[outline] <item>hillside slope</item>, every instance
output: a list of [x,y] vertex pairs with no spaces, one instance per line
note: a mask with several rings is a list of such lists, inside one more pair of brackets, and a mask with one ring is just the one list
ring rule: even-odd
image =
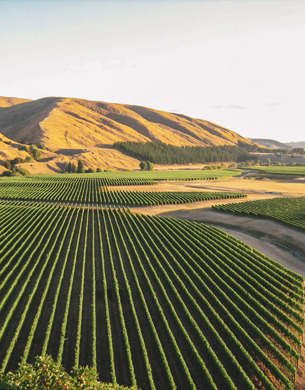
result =
[[0,107],[8,107],[23,103],[31,101],[30,99],[17,98],[11,97],[4,97],[0,96]]
[[299,141],[297,142],[291,142],[287,143],[288,146],[294,148],[305,148],[305,141]]
[[288,144],[282,143],[278,141],[271,139],[263,139],[251,138],[252,141],[256,143],[264,146],[269,148],[276,149],[290,149],[293,147]]
[[59,152],[63,149],[75,149],[110,146],[116,141],[134,141],[138,142],[153,141],[173,144],[177,146],[192,145],[202,146],[225,145],[235,145],[240,141],[250,143],[252,142],[234,132],[207,121],[138,106],[91,101],[79,99],[50,97],[11,106],[0,108],[0,131],[6,136],[18,142],[26,142],[46,145],[49,150]]

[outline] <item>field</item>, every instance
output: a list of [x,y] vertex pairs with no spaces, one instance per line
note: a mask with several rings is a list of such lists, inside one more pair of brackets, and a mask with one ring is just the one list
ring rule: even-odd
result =
[[88,364],[98,369],[100,380],[127,385],[136,384],[143,389],[168,389],[172,388],[195,389],[292,389],[300,353],[303,321],[303,278],[217,229],[193,222],[166,218],[143,216],[120,210],[68,207],[21,201],[0,201],[0,242],[1,260],[0,283],[0,358],[1,370],[10,370],[17,366],[18,361],[33,361],[35,355],[51,354],[69,370],[73,367]]
[[245,195],[240,193],[226,192],[169,192],[155,191],[151,192],[110,190],[106,185],[113,185],[117,184],[124,185],[150,184],[155,183],[150,180],[145,181],[145,179],[100,178],[65,176],[64,177],[35,179],[17,178],[9,179],[0,181],[0,199],[43,201],[82,203],[109,205],[141,206],[171,204],[181,204],[216,199],[223,199],[244,197]]
[[[157,180],[202,180],[221,179],[226,177],[239,176],[242,171],[235,169],[209,170],[191,170],[185,169],[183,170],[172,170],[160,171],[156,170],[150,171],[124,171],[108,172],[84,174],[77,174],[67,175],[68,177],[89,178],[112,179],[110,180],[121,179],[129,180],[134,179]],[[40,178],[44,180],[52,178],[56,180],[62,180],[64,177],[57,175],[34,175],[29,177],[35,178],[35,180]]]
[[298,198],[279,198],[251,201],[233,204],[215,205],[213,207],[214,209],[227,212],[238,213],[259,217],[267,217],[288,225],[304,230],[305,230],[305,197],[300,197]]
[[266,167],[256,167],[252,168],[261,172],[271,174],[288,175],[292,175],[305,176],[305,166],[270,166]]

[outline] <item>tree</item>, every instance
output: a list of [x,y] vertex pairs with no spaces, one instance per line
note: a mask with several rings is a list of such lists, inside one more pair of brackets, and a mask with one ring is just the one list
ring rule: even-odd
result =
[[33,161],[33,157],[32,156],[28,156],[25,158],[25,162],[32,162]]
[[102,168],[98,167],[96,171],[97,172],[103,172],[103,169]]
[[83,161],[80,159],[78,160],[77,173],[83,173],[85,172],[84,165]]
[[72,163],[71,164],[71,173],[76,173],[77,172],[77,168],[76,164]]
[[67,166],[67,172],[70,173],[72,172],[72,164],[70,160]]
[[11,163],[8,159],[7,161],[5,161],[3,165],[5,165],[3,166],[9,170],[11,170],[12,166],[11,167]]
[[96,171],[92,168],[88,168],[88,169],[84,171],[87,173],[93,173]]
[[10,170],[6,170],[2,172],[2,176],[13,176],[13,172]]
[[32,155],[35,160],[39,160],[41,156],[41,154],[40,150],[38,150],[37,146],[35,144],[31,144],[29,149],[29,153]]
[[24,159],[20,157],[18,157],[14,158],[12,161],[11,159],[11,164],[14,165],[24,163],[25,161]]
[[139,165],[140,165],[140,169],[143,170],[147,170],[147,162],[145,161],[141,161]]
[[148,161],[146,162],[147,166],[147,170],[152,171],[154,168],[154,164],[150,161]]

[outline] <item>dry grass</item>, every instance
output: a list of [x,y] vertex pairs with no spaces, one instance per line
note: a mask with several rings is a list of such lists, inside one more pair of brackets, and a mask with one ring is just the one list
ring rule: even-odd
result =
[[36,143],[43,143],[52,151],[63,149],[102,147],[109,146],[118,141],[159,141],[179,146],[186,145],[236,145],[238,141],[251,142],[245,138],[231,131],[209,122],[184,116],[150,109],[143,107],[115,104],[68,98],[44,98],[38,100],[3,108],[1,113],[0,124],[1,131],[8,137],[20,142],[24,140]]
[[19,104],[31,101],[30,99],[17,98],[11,97],[1,97],[0,95],[0,107],[8,107]]

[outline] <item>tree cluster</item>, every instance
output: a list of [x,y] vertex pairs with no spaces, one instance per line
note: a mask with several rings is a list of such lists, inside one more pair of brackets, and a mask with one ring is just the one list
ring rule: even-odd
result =
[[67,165],[66,170],[66,172],[71,173],[89,173],[102,172],[104,171],[100,168],[97,168],[96,171],[92,168],[89,168],[85,170],[83,161],[80,158],[76,164],[70,161]]
[[24,159],[20,157],[17,157],[12,160],[8,160],[4,162],[4,166],[7,170],[2,173],[2,176],[16,176],[21,175],[23,176],[29,174],[29,171],[23,168],[17,166],[17,164],[19,164],[32,161],[32,156],[28,156]]
[[83,173],[85,172],[84,165],[83,161],[80,158],[77,163],[77,166],[75,163],[71,162],[68,163],[66,171],[69,173]]
[[38,161],[41,157],[41,152],[35,144],[31,144],[29,148],[29,153],[34,159]]
[[139,165],[141,170],[150,171],[152,171],[154,168],[154,164],[150,161],[141,161]]
[[150,161],[154,163],[165,164],[181,164],[196,163],[219,162],[231,161],[238,162],[250,159],[248,151],[236,146],[223,146],[203,147],[185,146],[179,147],[162,143],[146,142],[148,143],[126,142],[119,142],[114,144],[114,147],[121,151],[140,159],[144,161]]

